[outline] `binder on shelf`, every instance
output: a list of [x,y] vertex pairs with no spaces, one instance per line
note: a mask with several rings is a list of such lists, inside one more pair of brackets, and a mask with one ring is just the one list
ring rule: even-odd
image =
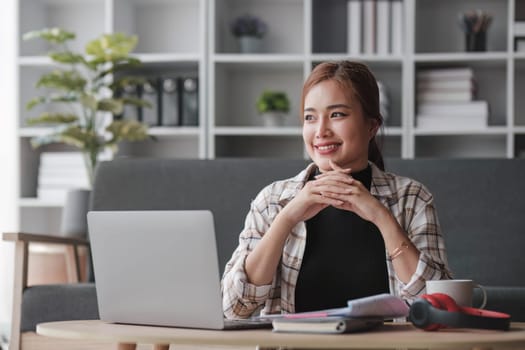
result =
[[160,84],[161,90],[161,98],[159,124],[162,126],[176,126],[180,124],[179,101],[179,90],[177,80],[177,78],[171,77],[163,77]]
[[395,55],[402,54],[403,50],[403,0],[393,0],[391,4],[391,29],[390,48],[390,52]]
[[391,0],[377,0],[377,7],[376,46],[376,50],[377,54],[382,55],[388,55],[390,52],[390,32],[391,4]]
[[362,0],[348,0],[347,5],[347,41],[348,39],[347,47],[348,53],[352,55],[359,55],[362,51]]
[[179,78],[180,85],[179,89],[181,98],[180,104],[181,110],[181,126],[197,126],[199,122],[198,117],[199,110],[198,107],[199,103],[198,92],[198,78],[194,77]]
[[[124,104],[123,111],[121,115],[117,117],[118,119],[135,120],[140,120],[139,109],[137,106],[129,104]],[[132,98],[136,99],[140,97],[139,88],[137,85],[128,85],[123,88],[123,90],[119,91],[118,95],[122,98]]]
[[160,103],[159,80],[158,78],[148,78],[141,88],[141,95],[142,99],[150,103],[151,107],[147,107],[139,108],[139,119],[144,123],[149,126],[155,126],[159,125],[160,111],[159,107]]

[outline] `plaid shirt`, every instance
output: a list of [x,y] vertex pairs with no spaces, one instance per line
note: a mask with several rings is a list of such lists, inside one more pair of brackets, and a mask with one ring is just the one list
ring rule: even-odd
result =
[[[239,244],[226,266],[221,283],[223,298],[223,311],[227,318],[245,318],[257,314],[290,313],[295,311],[295,288],[306,244],[306,222],[300,222],[293,228],[286,241],[279,266],[270,285],[257,286],[248,282],[244,266],[246,257],[255,247],[280,211],[303,187],[315,165],[313,163],[293,178],[275,182],[264,188],[253,201],[245,221],[245,226],[239,237]],[[385,255],[388,271],[390,293],[401,297],[409,302],[424,292],[426,280],[443,279],[451,278],[446,257],[445,246],[433,201],[433,197],[423,185],[411,179],[384,172],[371,163],[372,170],[371,194],[389,209],[414,245],[419,249],[420,255],[415,273],[406,284],[397,278],[395,271],[386,251]]]

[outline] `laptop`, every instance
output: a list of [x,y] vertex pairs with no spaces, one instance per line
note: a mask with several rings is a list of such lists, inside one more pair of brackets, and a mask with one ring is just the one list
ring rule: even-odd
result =
[[213,215],[210,211],[203,210],[193,211],[92,211],[87,214],[93,261],[100,319],[107,322],[133,324],[208,329],[272,328],[271,320],[261,319],[235,320],[225,320],[223,317],[219,270]]

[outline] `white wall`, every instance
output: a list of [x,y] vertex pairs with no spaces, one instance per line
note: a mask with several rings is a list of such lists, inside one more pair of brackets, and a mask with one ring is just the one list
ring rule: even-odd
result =
[[[19,184],[18,179],[18,165],[17,116],[17,108],[16,104],[17,96],[16,74],[17,38],[17,0],[3,0],[0,15],[0,47],[2,52],[0,56],[0,175],[0,232],[17,231],[18,221],[17,200]],[[8,335],[10,324],[12,297],[13,261],[13,244],[0,241],[0,335]]]

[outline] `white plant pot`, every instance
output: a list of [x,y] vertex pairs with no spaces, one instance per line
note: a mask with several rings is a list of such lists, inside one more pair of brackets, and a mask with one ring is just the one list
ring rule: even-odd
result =
[[84,237],[87,233],[87,214],[89,207],[90,198],[91,194],[91,190],[85,189],[72,189],[67,193],[64,207],[62,213],[62,217],[60,229],[62,235],[68,237]]
[[261,114],[261,118],[263,119],[263,125],[267,127],[279,127],[284,125],[285,117],[285,115],[279,112],[269,112]]
[[239,47],[239,51],[242,53],[257,53],[261,52],[261,43],[262,39],[260,38],[249,36],[243,36],[238,38]]

